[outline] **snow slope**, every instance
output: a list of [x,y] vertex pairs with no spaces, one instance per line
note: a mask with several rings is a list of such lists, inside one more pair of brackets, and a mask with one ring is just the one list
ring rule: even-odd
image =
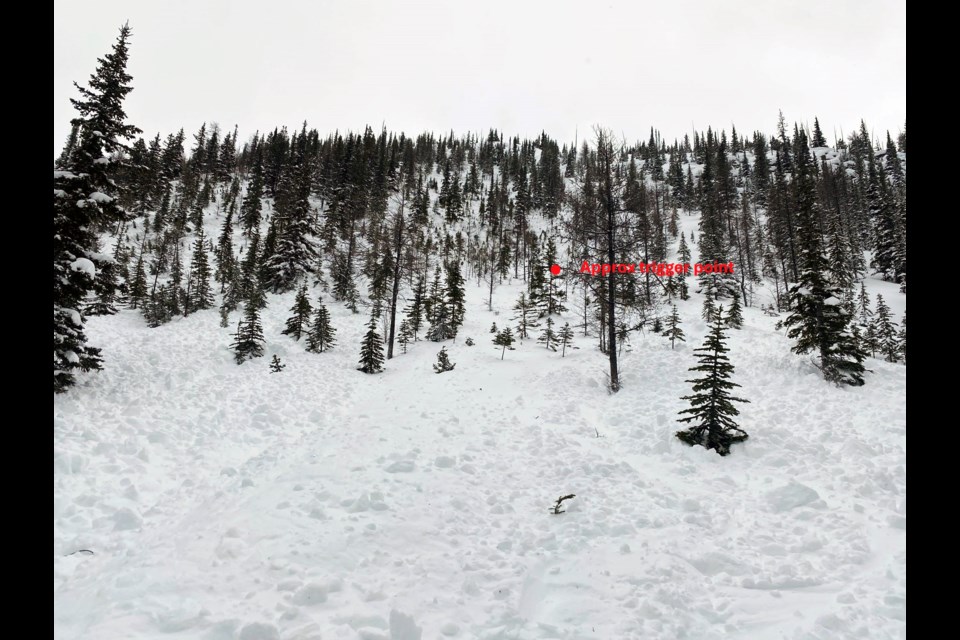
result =
[[[153,638],[223,640],[506,638],[735,638],[905,638],[905,366],[871,360],[865,388],[830,387],[759,310],[745,309],[745,329],[731,332],[731,356],[744,398],[740,423],[752,437],[726,458],[674,438],[696,348],[705,334],[698,296],[679,304],[688,341],[674,349],[659,335],[635,336],[622,353],[623,391],[611,397],[603,387],[607,364],[592,335],[564,358],[529,339],[501,359],[488,328],[506,322],[522,285],[498,286],[491,314],[483,290],[468,282],[467,323],[448,351],[457,369],[438,376],[430,369],[440,345],[418,341],[374,377],[354,370],[366,318],[329,303],[339,343],[330,353],[310,354],[281,331],[294,295],[271,296],[264,314],[266,357],[236,366],[214,309],[149,330],[135,310],[88,321],[90,342],[102,347],[106,368],[55,400],[54,602],[56,639]],[[871,293],[882,290],[899,320],[905,297],[872,281]],[[547,513],[557,496],[576,493],[562,516]],[[289,366],[271,375],[267,362],[276,352]]]

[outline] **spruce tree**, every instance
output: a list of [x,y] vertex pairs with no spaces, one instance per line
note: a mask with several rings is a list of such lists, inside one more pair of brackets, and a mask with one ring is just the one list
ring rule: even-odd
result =
[[730,395],[731,389],[741,386],[728,380],[735,370],[726,354],[730,350],[725,346],[724,325],[721,306],[702,347],[693,350],[699,354],[699,364],[689,370],[704,373],[702,377],[686,381],[693,384],[693,394],[680,398],[690,401],[691,407],[681,411],[680,415],[689,415],[678,420],[685,423],[693,421],[694,425],[677,432],[676,436],[682,441],[690,445],[699,445],[715,450],[722,456],[729,454],[731,445],[745,440],[749,437],[732,418],[740,413],[733,403],[750,401]]
[[499,332],[493,341],[496,346],[503,346],[501,358],[503,360],[506,348],[511,347],[514,342],[514,337],[510,328],[511,327],[506,327],[501,331]]
[[405,318],[400,324],[397,340],[401,347],[404,354],[407,352],[407,346],[413,337],[409,322]]
[[246,360],[263,356],[265,342],[260,318],[260,310],[265,304],[265,294],[257,279],[252,284],[252,288],[244,308],[244,316],[240,323],[234,342],[231,346],[234,350],[236,363],[241,364]]
[[406,314],[406,320],[414,341],[418,340],[417,335],[423,325],[424,321],[426,290],[425,278],[422,275],[418,280],[413,292],[413,297],[410,303],[404,310]]
[[210,284],[210,268],[206,249],[204,232],[201,226],[197,235],[192,256],[188,284],[188,294],[184,308],[184,315],[200,310],[207,309],[213,306],[214,299]]
[[465,315],[465,298],[464,281],[461,274],[459,265],[454,260],[445,264],[445,297],[446,305],[450,318],[450,323],[452,327],[454,337],[459,328],[463,323]]
[[377,327],[377,317],[372,314],[368,325],[368,329],[363,339],[362,343],[358,370],[368,374],[378,373],[383,370],[384,357],[383,346],[383,342]]
[[512,319],[517,322],[517,336],[521,341],[529,337],[530,331],[540,325],[535,322],[536,312],[536,308],[529,301],[526,297],[525,293],[521,293],[519,298],[513,309],[516,312]]
[[128,288],[129,293],[128,302],[130,308],[136,309],[142,305],[148,297],[146,275],[143,257],[143,250],[141,250]]
[[314,353],[321,353],[328,350],[334,346],[336,329],[332,327],[328,310],[327,309],[320,298],[315,312],[314,319],[307,337],[307,351]]
[[456,367],[456,363],[451,363],[445,347],[443,347],[437,356],[437,362],[433,366],[434,371],[439,374],[444,372],[451,371]]
[[299,340],[304,333],[307,333],[307,329],[310,322],[310,318],[312,311],[312,307],[309,301],[306,283],[303,283],[297,293],[293,306],[290,310],[293,315],[287,319],[285,327],[281,334],[292,336],[295,340]]
[[742,328],[743,324],[742,308],[740,302],[740,295],[739,291],[734,291],[733,294],[730,309],[726,317],[727,328],[739,329]]
[[680,327],[681,322],[676,305],[672,306],[672,311],[667,321],[667,328],[663,335],[667,337],[671,343],[671,349],[675,349],[675,341],[685,342],[685,335],[683,331]]
[[572,346],[574,332],[567,321],[561,329],[558,336],[562,349],[562,357],[565,357],[565,351],[568,346]]
[[900,355],[904,363],[906,363],[906,355],[907,351],[906,342],[906,316],[904,312],[900,325],[900,329],[898,335],[898,346]]
[[281,372],[287,365],[282,363],[278,355],[274,354],[271,361],[270,365],[271,373]]
[[876,341],[876,348],[887,362],[897,362],[899,353],[899,341],[896,327],[892,320],[891,313],[882,296],[878,293],[874,321],[874,333]]
[[82,307],[87,294],[97,286],[98,274],[110,260],[98,252],[98,232],[125,219],[127,215],[120,206],[113,178],[117,170],[116,159],[121,158],[125,142],[141,131],[134,126],[125,123],[123,100],[132,89],[129,83],[132,78],[126,71],[130,27],[124,24],[110,54],[98,60],[98,66],[87,87],[75,84],[81,98],[70,100],[79,115],[70,123],[77,131],[73,141],[55,166],[53,192],[53,310],[54,392],[62,392],[75,383],[77,371],[101,370],[103,364],[99,349],[87,344]]
[[559,339],[556,332],[553,330],[554,322],[552,316],[547,316],[545,326],[538,339],[538,342],[545,344],[546,348],[555,352],[557,348],[557,343]]

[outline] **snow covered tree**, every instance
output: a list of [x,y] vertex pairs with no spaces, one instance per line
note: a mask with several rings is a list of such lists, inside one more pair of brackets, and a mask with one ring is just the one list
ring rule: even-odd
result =
[[742,307],[740,301],[740,296],[739,291],[734,291],[732,295],[732,300],[730,309],[726,317],[727,328],[740,329],[743,325]]
[[137,260],[131,280],[128,286],[128,301],[130,308],[136,309],[142,305],[148,297],[146,275],[145,268],[142,249]]
[[702,377],[686,381],[693,384],[693,394],[680,398],[690,401],[691,407],[681,411],[680,415],[689,415],[678,420],[683,423],[694,422],[693,426],[677,432],[676,436],[682,441],[692,446],[699,445],[715,450],[722,456],[729,454],[731,445],[745,440],[749,437],[732,418],[740,414],[733,402],[745,403],[750,401],[730,395],[731,389],[741,386],[729,380],[735,369],[726,354],[730,350],[725,346],[724,325],[721,306],[702,347],[696,349],[699,364],[689,370],[704,373]]
[[321,353],[331,348],[335,343],[335,337],[336,329],[332,327],[328,310],[327,310],[320,297],[315,312],[314,319],[307,336],[307,351],[314,353]]
[[514,337],[509,326],[500,331],[493,341],[495,345],[503,347],[502,352],[501,359],[503,359],[506,348],[511,347],[514,342]]
[[546,348],[555,352],[557,348],[557,343],[559,340],[557,334],[553,329],[554,323],[552,316],[547,316],[545,326],[538,339],[538,342],[545,344]]
[[241,364],[246,360],[262,356],[264,348],[264,339],[260,316],[260,310],[265,303],[265,294],[257,279],[253,284],[249,297],[245,304],[244,315],[240,323],[234,342],[231,346],[234,350],[236,363]]
[[457,363],[451,363],[445,347],[443,347],[437,356],[437,362],[433,366],[434,371],[439,374],[448,371],[452,371],[455,367]]
[[459,327],[463,324],[465,313],[465,298],[464,281],[461,274],[459,265],[456,261],[452,261],[445,264],[445,300],[453,331],[454,337]]
[[890,310],[881,295],[877,293],[877,299],[874,317],[874,334],[876,342],[876,348],[887,362],[897,362],[899,353],[899,343],[896,326],[892,321]]
[[561,329],[558,335],[559,342],[562,348],[562,357],[565,357],[565,351],[568,346],[572,346],[574,332],[567,321]]
[[906,342],[906,316],[904,312],[900,325],[900,329],[898,335],[898,346],[901,357],[904,363],[906,363],[906,355],[907,351]]
[[404,355],[407,351],[407,346],[413,337],[409,322],[405,319],[403,319],[399,327],[398,337],[397,339],[402,348]]
[[103,364],[99,349],[88,345],[81,310],[85,297],[97,286],[98,272],[111,259],[98,252],[98,231],[125,219],[127,215],[119,205],[113,177],[116,171],[116,161],[125,147],[125,141],[140,133],[139,129],[124,122],[123,100],[132,89],[129,83],[132,78],[126,71],[130,27],[124,24],[110,54],[98,60],[98,66],[87,87],[75,84],[81,98],[70,100],[79,114],[70,124],[78,131],[55,166],[53,192],[53,361],[54,392],[62,392],[74,384],[76,371],[100,370]]
[[382,337],[377,329],[377,318],[372,314],[362,343],[358,370],[368,374],[378,373],[383,370],[384,357]]
[[527,299],[525,293],[521,293],[519,298],[513,309],[516,312],[512,319],[517,322],[517,336],[521,341],[529,337],[530,331],[540,325],[535,321],[537,313],[536,307]]
[[278,355],[274,354],[271,361],[270,365],[271,373],[281,372],[287,365],[282,363]]
[[307,328],[309,324],[312,311],[312,306],[308,300],[307,284],[303,283],[297,293],[293,306],[290,310],[293,315],[287,319],[285,327],[281,334],[292,336],[295,340],[299,340],[304,333],[307,333]]
[[667,328],[663,335],[667,337],[671,343],[671,349],[675,349],[675,341],[685,342],[685,335],[682,329],[680,328],[681,320],[678,313],[677,307],[673,305],[671,314],[667,320]]
[[404,310],[406,314],[406,320],[414,341],[418,340],[417,335],[423,325],[424,319],[424,309],[426,290],[425,278],[421,276],[413,290],[413,296],[411,302]]
[[200,310],[207,309],[213,306],[214,299],[210,283],[210,268],[206,250],[204,233],[201,226],[197,234],[191,261],[187,295],[184,307],[184,315]]

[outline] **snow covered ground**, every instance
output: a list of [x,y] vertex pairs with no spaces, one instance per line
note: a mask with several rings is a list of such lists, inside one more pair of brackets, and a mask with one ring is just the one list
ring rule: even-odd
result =
[[[741,425],[752,437],[726,458],[676,440],[677,416],[706,327],[700,319],[700,296],[678,303],[688,340],[671,350],[668,340],[652,334],[634,336],[622,353],[622,392],[612,396],[603,388],[608,365],[594,338],[579,335],[564,359],[530,339],[502,357],[488,329],[507,324],[522,284],[499,286],[488,312],[485,291],[469,280],[466,324],[448,351],[457,369],[438,376],[431,369],[441,345],[419,341],[387,363],[386,372],[371,377],[355,370],[366,314],[355,315],[327,299],[339,342],[332,352],[312,355],[282,332],[294,295],[272,296],[262,318],[267,341],[265,357],[236,366],[216,310],[203,311],[150,330],[136,310],[88,320],[89,342],[103,348],[105,369],[54,400],[54,630],[57,639],[171,638],[176,640],[463,639],[816,639],[905,637],[905,366],[870,359],[866,387],[841,389],[827,385],[807,359],[789,353],[790,342],[758,308],[746,308],[744,330],[729,332],[735,381],[742,385]],[[895,284],[868,280],[870,294],[883,293],[898,322],[906,305]],[[558,496],[572,493],[564,515],[547,513]],[[269,373],[273,353],[288,365],[282,373]],[[682,216],[688,242],[697,217]]]

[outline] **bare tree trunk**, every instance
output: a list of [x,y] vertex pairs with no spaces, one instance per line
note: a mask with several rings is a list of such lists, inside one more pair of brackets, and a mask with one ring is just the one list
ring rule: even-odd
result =
[[393,282],[391,300],[390,320],[387,353],[387,360],[392,359],[393,354],[396,320],[397,303],[401,276],[401,259],[400,254],[402,246],[403,233],[404,229],[404,213],[405,197],[401,189],[401,195],[400,204],[395,223],[394,264]]

